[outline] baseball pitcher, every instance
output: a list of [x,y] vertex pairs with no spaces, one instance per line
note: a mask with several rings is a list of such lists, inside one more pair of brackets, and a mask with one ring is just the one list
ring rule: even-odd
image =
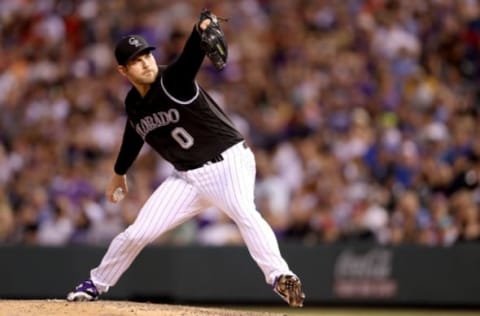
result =
[[219,71],[225,67],[228,55],[228,47],[218,18],[208,10],[203,10],[179,57],[167,66],[158,66],[151,52],[156,48],[149,45],[143,37],[136,35],[125,36],[116,44],[115,53],[119,72],[131,82],[132,87],[125,99],[125,107],[127,118],[120,149],[114,167],[114,172],[106,191],[107,198],[113,202],[119,202],[128,192],[126,174],[145,142],[175,167],[174,171],[153,193],[144,204],[133,224],[114,238],[99,265],[90,271],[90,277],[67,295],[67,301],[92,301],[114,286],[143,248],[167,231],[186,221],[210,206],[215,206],[227,214],[237,225],[252,257],[263,272],[267,283],[291,306],[301,307],[305,297],[300,279],[290,269],[281,255],[277,241],[271,228],[256,209],[254,202],[255,162],[254,156],[241,135],[224,112],[197,82],[196,76],[206,55]]

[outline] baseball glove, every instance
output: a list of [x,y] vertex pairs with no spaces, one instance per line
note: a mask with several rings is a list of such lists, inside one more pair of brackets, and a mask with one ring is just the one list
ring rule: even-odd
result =
[[225,67],[227,61],[228,53],[228,48],[223,31],[221,30],[219,22],[223,21],[227,21],[227,19],[219,18],[208,10],[205,9],[201,12],[199,20],[199,24],[206,19],[210,19],[212,21],[205,30],[201,33],[201,41],[200,46],[212,63],[217,70],[220,71]]

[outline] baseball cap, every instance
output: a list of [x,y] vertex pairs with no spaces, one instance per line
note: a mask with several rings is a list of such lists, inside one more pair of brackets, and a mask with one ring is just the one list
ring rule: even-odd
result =
[[137,56],[141,53],[147,51],[155,50],[155,46],[150,46],[146,40],[142,36],[138,35],[128,35],[120,39],[116,45],[115,50],[115,56],[118,64],[123,65],[127,64],[130,60]]

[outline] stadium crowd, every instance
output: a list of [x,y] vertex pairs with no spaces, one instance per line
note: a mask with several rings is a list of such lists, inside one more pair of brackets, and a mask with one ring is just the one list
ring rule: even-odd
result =
[[[216,72],[207,59],[198,77],[198,82],[211,92],[246,136],[257,157],[256,201],[259,210],[273,227],[280,240],[312,244],[359,240],[389,245],[411,243],[435,246],[480,241],[480,98],[478,82],[480,78],[480,6],[477,0],[437,0],[415,1],[383,0],[287,0],[189,1],[2,0],[0,8],[0,244],[49,245],[84,244],[105,245],[131,222],[149,194],[171,170],[171,166],[155,156],[146,145],[129,173],[130,194],[119,204],[107,203],[104,193],[117,153],[124,124],[123,99],[130,86],[117,72],[112,50],[116,41],[123,35],[134,33],[141,34],[158,47],[154,55],[161,64],[175,59],[203,6],[230,20],[223,25],[229,44],[229,62],[224,72]],[[216,209],[210,209],[161,238],[155,243],[224,245],[242,243],[234,225]]]

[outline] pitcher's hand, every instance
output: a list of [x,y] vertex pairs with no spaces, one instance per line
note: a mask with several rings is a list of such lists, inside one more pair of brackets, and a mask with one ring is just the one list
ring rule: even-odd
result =
[[116,203],[123,199],[126,194],[128,193],[128,189],[126,175],[123,175],[113,174],[107,187],[106,192],[106,198],[111,202]]

